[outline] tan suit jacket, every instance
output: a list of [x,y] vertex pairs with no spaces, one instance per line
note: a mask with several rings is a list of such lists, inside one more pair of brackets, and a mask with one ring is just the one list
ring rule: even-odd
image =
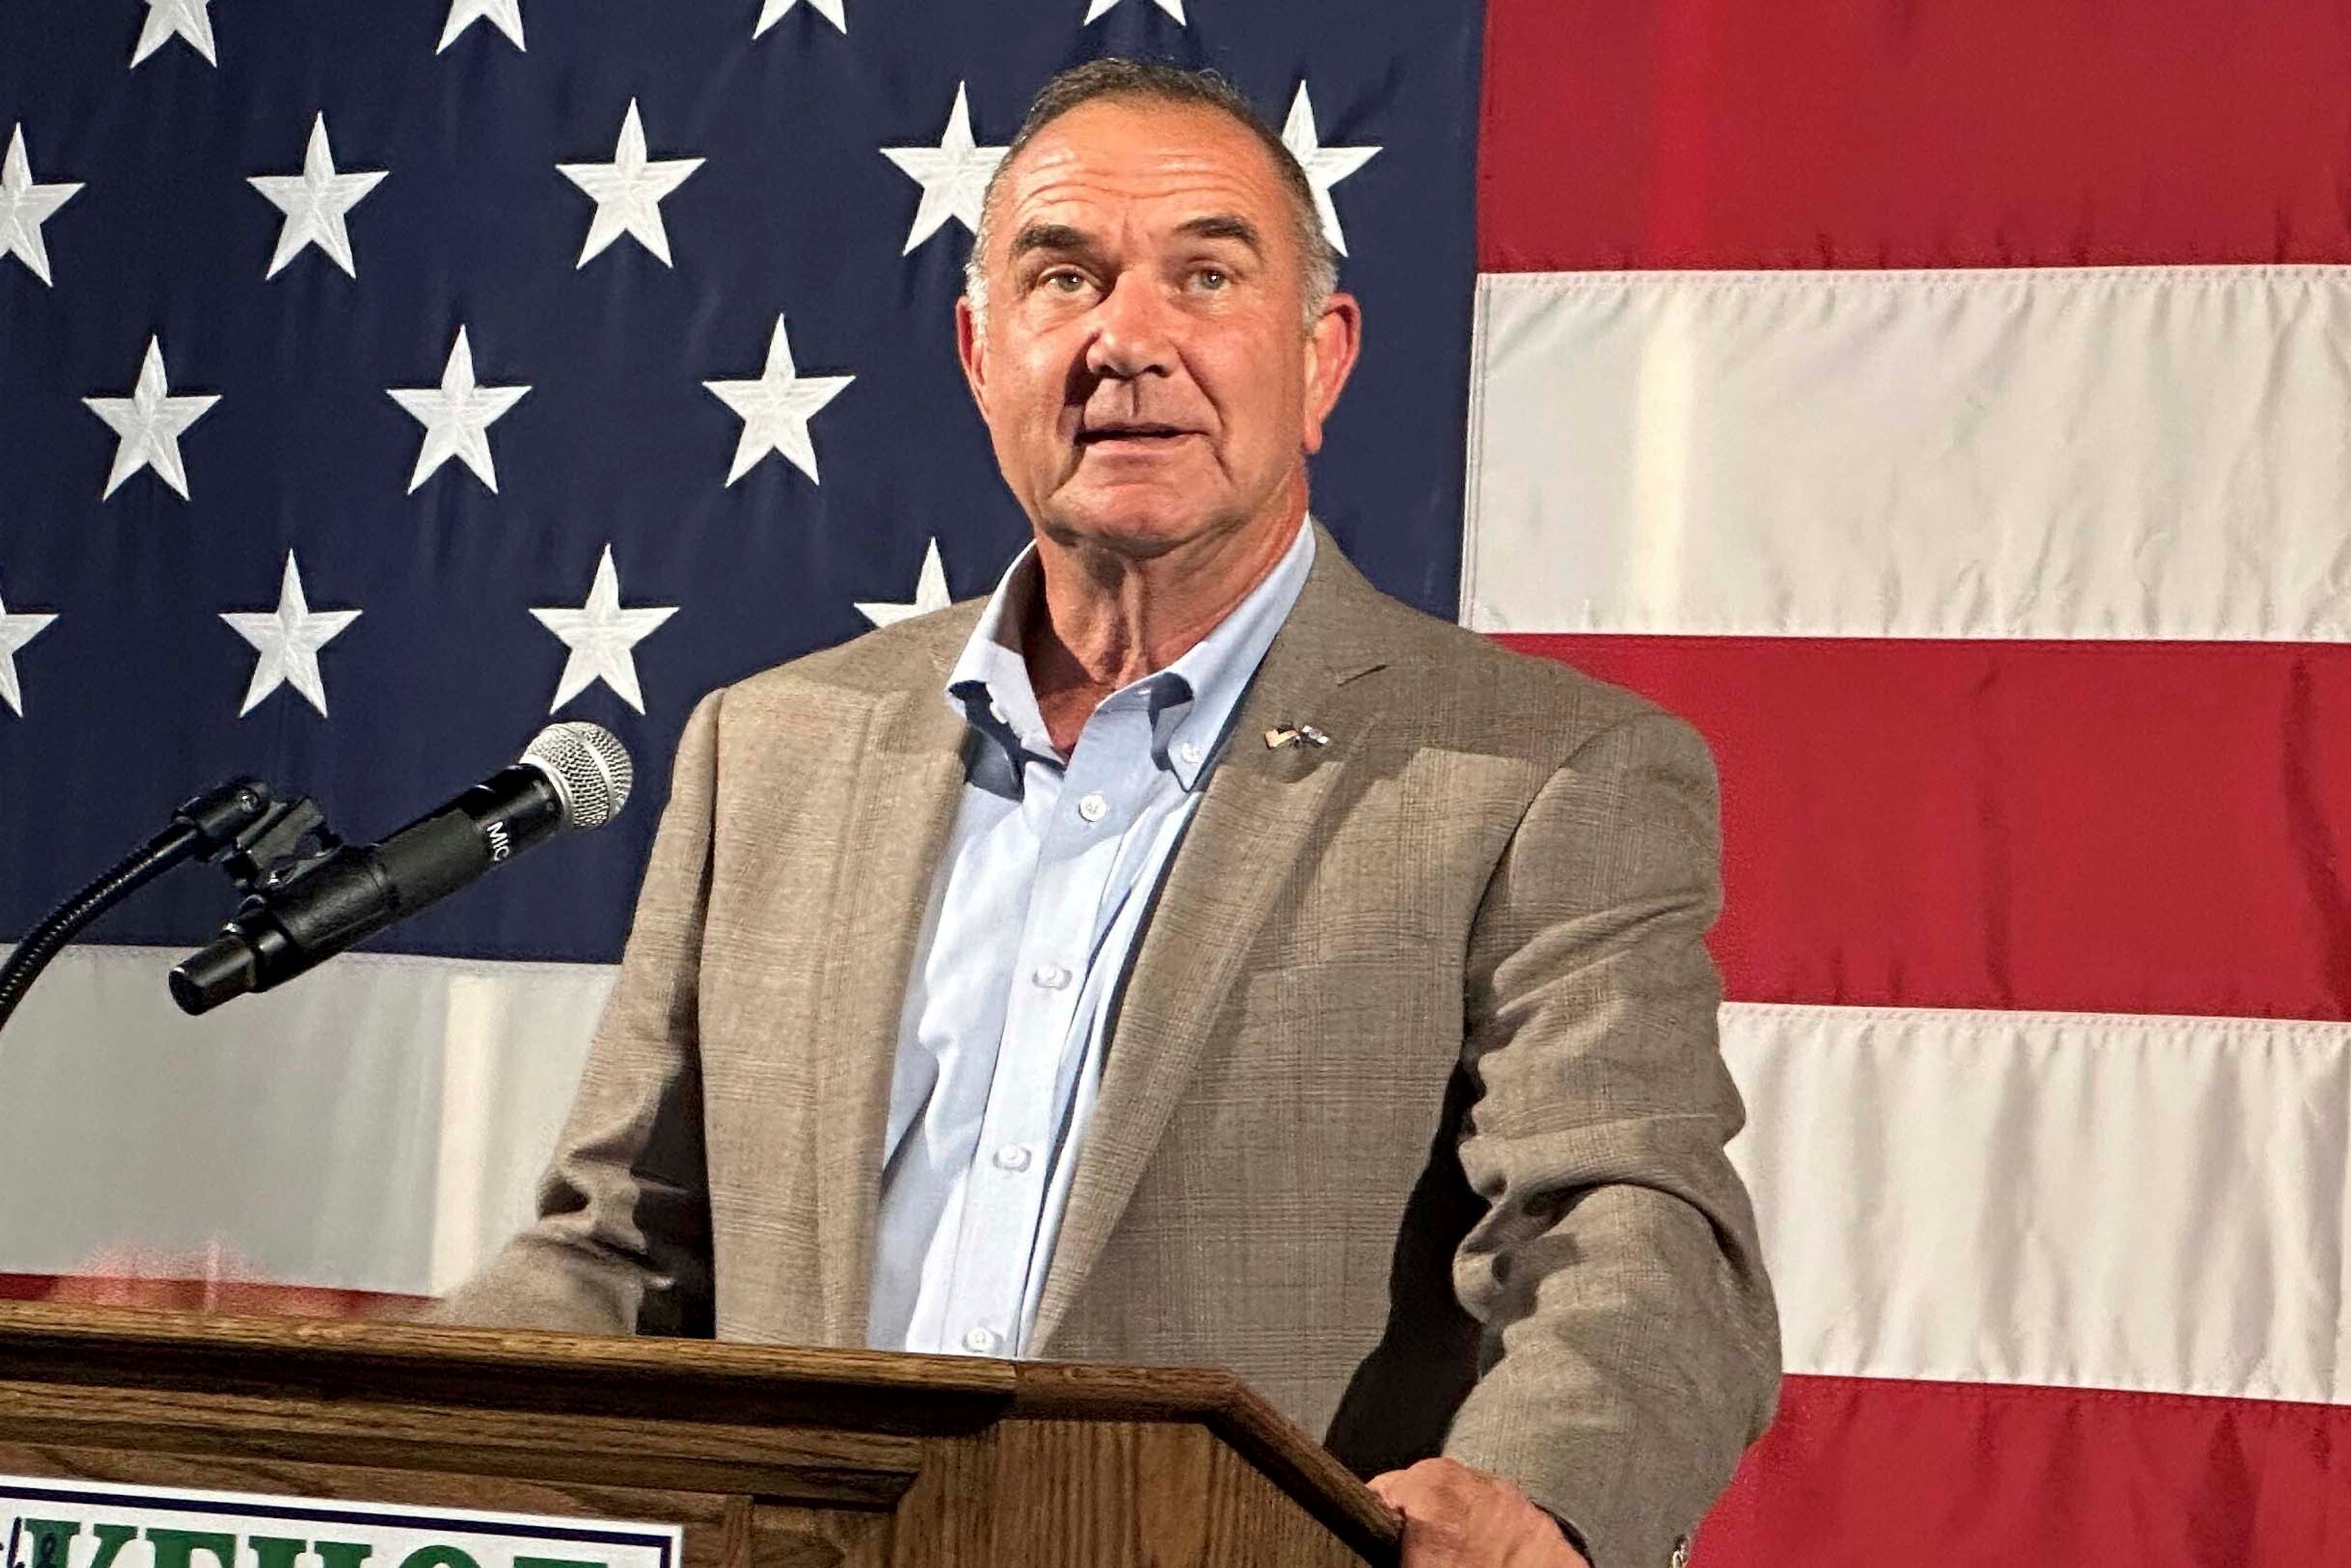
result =
[[[1743,1113],[1716,1045],[1717,977],[1700,941],[1719,905],[1715,781],[1704,746],[1682,722],[1565,668],[1516,655],[1378,595],[1324,536],[1304,591],[1265,660],[1136,950],[1033,1333],[1040,1355],[1230,1366],[1364,1474],[1441,1451],[1508,1477],[1582,1531],[1599,1568],[1665,1563],[1771,1413],[1778,1333],[1748,1198],[1722,1152]],[[532,1228],[440,1310],[463,1321],[839,1345],[863,1343],[881,1151],[904,982],[963,781],[963,727],[940,688],[977,614],[966,604],[776,668],[705,698],[686,728],[622,970]],[[1267,747],[1268,728],[1306,724],[1329,745]]]

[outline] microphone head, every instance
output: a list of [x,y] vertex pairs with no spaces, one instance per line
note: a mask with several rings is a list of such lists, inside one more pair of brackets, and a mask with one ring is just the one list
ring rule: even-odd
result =
[[549,726],[530,743],[519,760],[546,777],[559,799],[565,828],[588,829],[599,828],[618,814],[630,796],[633,768],[625,747],[610,731],[591,722],[568,721]]

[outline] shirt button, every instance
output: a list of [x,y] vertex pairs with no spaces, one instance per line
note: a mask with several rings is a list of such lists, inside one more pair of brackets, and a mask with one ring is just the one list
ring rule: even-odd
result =
[[1072,977],[1070,971],[1057,964],[1047,963],[1039,965],[1032,973],[1032,980],[1037,986],[1049,989],[1059,989],[1067,986]]
[[1199,746],[1190,741],[1184,741],[1177,744],[1174,749],[1175,759],[1180,764],[1186,767],[1196,767],[1202,759],[1202,751]]
[[963,1344],[966,1350],[972,1353],[984,1354],[994,1351],[998,1343],[998,1336],[988,1329],[976,1326],[968,1330],[963,1337]]
[[1107,813],[1109,808],[1107,800],[1102,792],[1098,790],[1088,794],[1080,800],[1077,808],[1081,817],[1089,823],[1097,822]]
[[1005,1170],[1018,1172],[1026,1170],[1031,1162],[1031,1153],[1028,1145],[1014,1144],[1000,1147],[993,1156],[995,1165]]

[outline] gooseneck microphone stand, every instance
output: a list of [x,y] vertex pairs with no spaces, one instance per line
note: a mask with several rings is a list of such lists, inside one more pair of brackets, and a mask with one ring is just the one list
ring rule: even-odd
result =
[[63,904],[34,927],[0,967],[0,1028],[5,1026],[33,981],[71,939],[96,918],[168,870],[188,860],[225,861],[241,883],[258,866],[279,858],[307,836],[324,831],[319,810],[307,799],[280,802],[261,780],[242,777],[217,787],[181,805],[169,827]]

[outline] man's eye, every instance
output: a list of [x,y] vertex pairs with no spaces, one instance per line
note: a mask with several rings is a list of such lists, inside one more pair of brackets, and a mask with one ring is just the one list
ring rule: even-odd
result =
[[1229,276],[1218,268],[1207,267],[1199,270],[1196,275],[1196,280],[1202,288],[1211,291],[1219,291],[1230,283]]
[[1048,287],[1065,294],[1073,294],[1080,291],[1085,285],[1082,276],[1072,272],[1056,272],[1046,276],[1045,282]]

